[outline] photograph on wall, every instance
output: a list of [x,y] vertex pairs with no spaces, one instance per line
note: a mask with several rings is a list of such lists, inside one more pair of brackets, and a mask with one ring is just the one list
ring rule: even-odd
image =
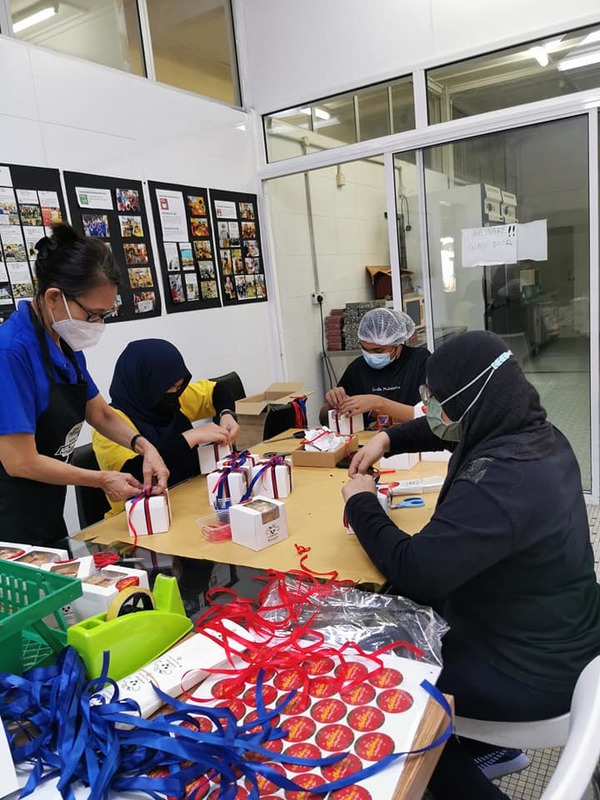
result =
[[241,303],[261,302],[267,300],[265,274],[257,206],[257,197],[253,195],[209,189],[209,193],[216,235],[216,249],[215,260],[220,269],[220,283],[224,306]]
[[148,218],[141,181],[69,172],[65,172],[64,177],[73,225],[83,236],[96,238],[110,249],[120,269],[121,277],[115,315],[107,321],[113,322],[160,315],[161,307],[160,293],[149,233]]
[[148,184],[159,247],[160,260],[165,285],[169,291],[165,291],[165,305],[169,313],[216,307],[221,306],[213,248],[213,231],[210,217],[207,189],[182,185],[158,183],[151,180]]
[[37,256],[35,245],[46,235],[50,235],[52,222],[66,219],[66,211],[58,170],[20,165],[0,165],[0,322],[9,317],[21,300],[31,300],[35,290],[35,264]]

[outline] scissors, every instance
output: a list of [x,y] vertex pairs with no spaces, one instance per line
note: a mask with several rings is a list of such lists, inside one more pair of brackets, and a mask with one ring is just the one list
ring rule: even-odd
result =
[[392,499],[391,493],[388,493],[388,506],[390,509],[409,508],[417,508],[425,506],[425,501],[420,497],[410,497],[406,498],[399,503],[393,504]]

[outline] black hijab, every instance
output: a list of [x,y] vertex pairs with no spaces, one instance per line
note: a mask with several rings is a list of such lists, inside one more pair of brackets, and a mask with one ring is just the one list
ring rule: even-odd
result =
[[[554,444],[554,429],[548,421],[536,389],[525,377],[515,357],[511,356],[494,371],[482,393],[461,421],[461,438],[453,453],[449,465],[448,476],[440,494],[441,499],[462,467],[478,458],[489,457],[532,460],[544,457],[550,453]],[[468,384],[490,366],[495,359],[509,349],[503,339],[489,331],[472,331],[454,337],[435,351],[427,361],[426,370],[428,386],[432,394],[441,402]],[[443,409],[451,420],[459,420],[491,374],[489,369],[467,389],[443,405]]]
[[162,339],[147,339],[130,342],[117,360],[110,390],[110,394],[113,407],[124,412],[141,433],[156,446],[191,428],[191,423],[180,410],[179,405],[169,408],[159,405],[168,389],[181,379],[185,382],[177,393],[179,397],[191,380],[191,376],[180,353],[174,345]]

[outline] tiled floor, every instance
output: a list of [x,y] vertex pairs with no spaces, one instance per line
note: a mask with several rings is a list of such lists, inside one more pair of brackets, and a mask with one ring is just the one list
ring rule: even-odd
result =
[[[552,775],[561,751],[557,749],[546,749],[548,750],[526,751],[532,762],[526,770],[506,777],[499,782],[500,787],[514,800],[538,800],[541,796],[543,790]],[[600,578],[600,506],[588,506],[588,514],[590,525],[591,538],[594,554],[596,573]]]

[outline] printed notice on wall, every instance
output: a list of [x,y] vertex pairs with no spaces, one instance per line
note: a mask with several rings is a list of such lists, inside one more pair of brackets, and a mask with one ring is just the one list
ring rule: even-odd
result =
[[114,208],[112,200],[111,191],[93,187],[75,187],[75,190],[79,206],[85,208],[105,209],[110,210]]
[[517,224],[462,229],[462,264],[464,268],[468,268],[484,265],[513,264],[517,262]]
[[185,202],[183,192],[164,189],[156,188],[156,196],[160,220],[164,241],[179,242],[186,242],[189,238],[187,223]]

